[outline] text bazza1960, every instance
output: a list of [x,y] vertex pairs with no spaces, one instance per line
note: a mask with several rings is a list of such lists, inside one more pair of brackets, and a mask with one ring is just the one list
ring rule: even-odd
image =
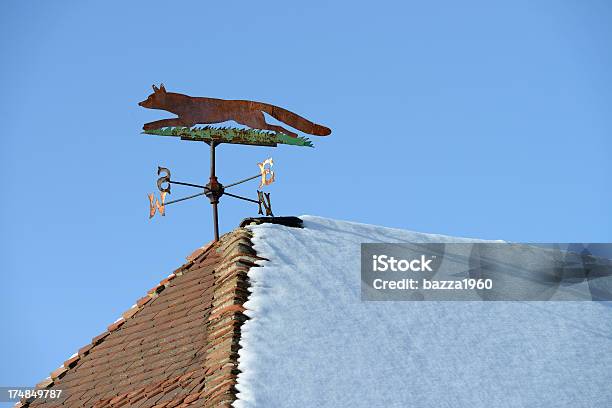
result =
[[[149,194],[150,219],[158,212],[165,216],[165,206],[205,195],[211,202],[213,213],[214,241],[219,240],[218,213],[219,200],[223,195],[257,204],[259,215],[273,216],[269,193],[257,189],[257,200],[227,192],[232,187],[259,178],[259,189],[274,183],[273,159],[269,158],[258,163],[259,170],[258,174],[224,185],[219,182],[215,172],[215,148],[222,143],[272,147],[282,144],[297,146],[313,147],[310,140],[282,126],[266,123],[264,112],[287,125],[308,134],[319,136],[328,136],[332,131],[328,128],[310,121],[288,110],[266,103],[243,100],[230,100],[202,97],[195,97],[167,91],[162,83],[159,88],[153,84],[153,92],[138,105],[146,108],[163,110],[173,113],[179,117],[159,120],[145,124],[143,133],[152,135],[176,137],[182,140],[204,142],[210,146],[210,176],[207,185],[203,185],[173,180],[169,168],[159,167],[157,185],[160,192],[160,199],[155,198],[154,194]],[[170,201],[165,201],[167,194],[171,193],[172,184],[191,187],[199,189],[198,193]],[[250,128],[214,127],[209,125],[228,121],[233,121]]]

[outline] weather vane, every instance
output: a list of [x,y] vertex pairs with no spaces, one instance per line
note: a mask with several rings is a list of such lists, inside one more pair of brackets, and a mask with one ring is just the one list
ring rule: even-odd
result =
[[[201,97],[194,97],[177,93],[167,92],[163,84],[159,87],[153,86],[153,93],[138,105],[146,108],[163,110],[176,114],[177,118],[164,119],[148,123],[143,126],[144,134],[179,137],[183,140],[206,142],[210,147],[210,173],[209,182],[205,185],[182,182],[173,180],[169,169],[159,166],[157,185],[160,192],[159,200],[152,194],[148,195],[150,207],[149,215],[151,219],[157,212],[164,217],[167,205],[206,195],[210,201],[213,211],[214,241],[219,240],[218,213],[219,200],[223,195],[257,204],[259,215],[273,216],[270,194],[257,189],[257,200],[226,192],[226,190],[234,186],[259,178],[261,189],[275,181],[272,157],[258,163],[259,174],[223,186],[218,180],[215,173],[215,148],[222,143],[275,147],[279,144],[313,147],[311,141],[281,126],[269,124],[265,121],[264,113],[298,130],[311,135],[326,136],[332,132],[329,128],[312,122],[288,110],[269,104],[244,100],[229,100]],[[171,193],[171,184],[187,186],[203,190],[196,194],[166,202],[166,196]],[[213,124],[230,120],[251,128],[247,129],[207,126]],[[197,124],[206,125],[196,128]]]

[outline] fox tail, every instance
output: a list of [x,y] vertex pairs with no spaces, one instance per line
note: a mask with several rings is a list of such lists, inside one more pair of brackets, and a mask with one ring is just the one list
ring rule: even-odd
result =
[[305,133],[318,136],[326,136],[331,134],[331,130],[327,127],[312,122],[294,113],[282,108],[272,105],[264,103],[257,103],[255,107],[260,110],[267,113],[276,119],[288,125]]

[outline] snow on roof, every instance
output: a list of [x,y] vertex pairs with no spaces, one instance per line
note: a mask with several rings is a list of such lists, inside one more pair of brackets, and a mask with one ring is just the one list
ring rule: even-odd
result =
[[360,242],[457,242],[463,239],[304,216],[304,230],[269,224],[252,226],[254,247],[258,255],[269,260],[262,262],[263,268],[251,268],[248,273],[253,291],[245,305],[249,319],[242,328],[236,407],[271,406],[293,407],[316,406],[387,407],[539,407],[612,406],[612,310],[609,304],[594,302],[365,302],[360,300]]

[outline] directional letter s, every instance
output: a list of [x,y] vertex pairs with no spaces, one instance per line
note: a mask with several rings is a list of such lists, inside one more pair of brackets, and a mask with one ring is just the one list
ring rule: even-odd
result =
[[[170,194],[171,185],[170,184],[170,176],[171,178],[170,170],[166,168],[158,166],[158,175],[159,175],[163,172],[167,173],[166,174],[158,179],[157,181],[157,185],[160,192]],[[165,187],[163,186],[164,182],[167,186]]]

